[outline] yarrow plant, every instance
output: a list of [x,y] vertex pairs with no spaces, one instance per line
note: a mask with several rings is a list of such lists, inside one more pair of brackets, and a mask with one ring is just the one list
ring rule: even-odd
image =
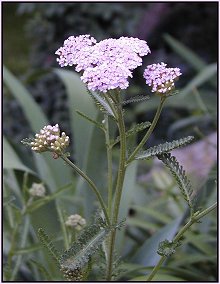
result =
[[[146,41],[130,37],[121,37],[117,39],[106,39],[99,42],[88,34],[79,36],[70,36],[56,52],[58,56],[57,61],[61,67],[74,66],[76,72],[80,72],[80,78],[87,88],[89,94],[103,115],[102,123],[89,118],[85,113],[77,112],[83,117],[103,130],[106,142],[107,150],[108,177],[106,182],[107,186],[107,201],[93,180],[69,159],[69,155],[66,151],[69,144],[69,138],[65,133],[61,133],[58,123],[54,126],[49,125],[45,126],[36,134],[34,139],[23,140],[34,152],[41,153],[48,151],[53,153],[53,159],[61,158],[86,181],[95,194],[100,205],[100,212],[96,215],[94,224],[83,228],[86,224],[85,219],[77,214],[69,216],[65,224],[81,231],[79,236],[60,258],[56,258],[61,270],[68,280],[85,280],[88,275],[88,268],[91,264],[91,259],[101,246],[105,256],[105,280],[110,281],[114,279],[115,259],[114,253],[116,240],[116,235],[124,222],[118,219],[125,176],[126,171],[132,162],[156,157],[166,165],[176,180],[183,198],[185,199],[190,211],[189,221],[181,228],[172,241],[165,240],[158,244],[158,253],[161,257],[158,263],[146,277],[149,282],[159,270],[166,258],[174,253],[177,247],[181,245],[180,241],[184,233],[195,223],[215,208],[216,203],[202,211],[195,211],[192,195],[192,187],[182,167],[170,153],[173,149],[183,146],[192,141],[191,136],[145,149],[146,143],[156,126],[166,99],[176,93],[175,82],[182,74],[179,68],[171,68],[162,62],[146,66],[143,76],[152,93],[158,94],[160,99],[156,113],[151,123],[141,123],[126,131],[124,116],[123,90],[128,88],[133,71],[143,64],[143,57],[152,53]],[[128,155],[127,147],[128,136],[147,129],[142,139]],[[113,155],[112,151],[116,144],[119,144],[119,160],[115,183],[113,172]],[[111,137],[109,119],[117,125],[119,137]],[[39,230],[40,239],[46,244],[51,252],[55,255],[44,232]],[[133,98],[132,102],[139,101],[139,98]]]

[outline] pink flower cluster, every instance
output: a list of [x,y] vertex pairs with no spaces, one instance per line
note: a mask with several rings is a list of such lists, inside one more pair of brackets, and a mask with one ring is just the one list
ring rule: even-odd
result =
[[146,80],[146,84],[152,87],[152,92],[165,93],[167,93],[171,91],[174,87],[174,81],[183,73],[181,73],[179,68],[167,68],[165,63],[162,62],[157,64],[148,65],[144,72],[143,76]]
[[84,59],[79,57],[84,53],[86,54],[86,51],[87,47],[91,46],[96,43],[96,40],[92,37],[89,36],[91,35],[79,35],[81,36],[73,37],[75,36],[71,36],[66,40],[64,42],[64,46],[59,48],[55,53],[60,57],[56,59],[61,67],[77,65],[77,64]]
[[90,90],[95,91],[107,92],[109,90],[118,88],[125,89],[129,86],[128,78],[133,76],[132,75],[131,71],[142,65],[142,57],[151,52],[146,42],[137,38],[127,37],[121,37],[118,39],[107,39],[96,43],[96,40],[88,35],[82,35],[78,37],[71,36],[64,42],[64,46],[58,49],[55,53],[60,56],[57,60],[61,67],[69,65],[69,66],[76,65],[75,70],[78,72],[82,71],[84,72],[81,78],[83,82],[87,84]]

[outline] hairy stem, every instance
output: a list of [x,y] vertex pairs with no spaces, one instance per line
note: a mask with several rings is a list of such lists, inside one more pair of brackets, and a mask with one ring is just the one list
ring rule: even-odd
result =
[[[194,215],[190,217],[190,219],[185,225],[178,233],[175,237],[174,236],[173,243],[174,243],[178,242],[182,237],[183,235],[192,225],[193,224],[197,222],[203,217],[209,213],[217,207],[217,202],[215,203],[206,209],[199,213],[194,213]],[[157,264],[149,275],[146,281],[151,281],[156,274],[159,270],[163,263],[165,261],[167,257],[165,256],[161,256],[161,257]]]
[[152,123],[150,127],[145,135],[139,144],[135,149],[128,159],[127,161],[127,165],[128,164],[133,161],[136,155],[144,145],[146,143],[154,129],[157,123],[161,113],[164,103],[166,99],[165,95],[160,98],[160,103],[157,109],[157,111],[154,118]]
[[80,169],[73,163],[63,154],[59,156],[73,169],[82,177],[84,178],[96,195],[98,200],[100,204],[106,219],[107,222],[110,226],[110,221],[106,207],[106,206],[101,195],[98,190],[93,181]]
[[111,219],[112,205],[112,185],[113,187],[112,180],[112,146],[111,148],[110,143],[109,126],[108,115],[105,115],[105,130],[106,128],[105,134],[105,138],[107,150],[107,154],[108,172],[108,213]]
[[[120,140],[120,153],[119,164],[117,181],[115,195],[113,212],[112,219],[112,224],[116,224],[118,220],[118,216],[121,198],[122,191],[126,168],[126,141],[125,128],[123,115],[122,108],[120,102],[120,94],[117,94],[118,104],[117,110],[118,112],[118,125]],[[110,236],[109,248],[108,263],[106,280],[110,282],[112,275],[113,261],[113,257],[115,242],[116,234],[116,230],[113,230]]]

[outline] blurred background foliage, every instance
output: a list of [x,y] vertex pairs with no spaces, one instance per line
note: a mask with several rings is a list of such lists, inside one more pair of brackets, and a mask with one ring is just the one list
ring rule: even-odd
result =
[[[95,208],[94,197],[82,182],[75,178],[60,161],[54,162],[49,155],[30,155],[30,151],[19,143],[23,138],[31,136],[47,123],[53,124],[58,123],[61,127],[72,139],[70,152],[74,158],[98,184],[105,184],[105,153],[102,135],[75,114],[75,108],[97,118],[97,111],[88,97],[82,84],[70,68],[60,69],[56,61],[55,52],[69,35],[90,34],[99,40],[110,37],[131,36],[146,40],[151,48],[151,54],[144,59],[143,66],[135,71],[131,86],[126,92],[126,98],[139,94],[149,94],[142,76],[145,65],[163,61],[172,67],[179,67],[183,74],[177,84],[180,94],[168,100],[157,127],[149,141],[148,146],[189,135],[195,135],[195,143],[176,153],[189,174],[196,189],[196,198],[198,205],[204,208],[212,204],[216,198],[216,171],[217,83],[218,29],[218,2],[193,2],[189,4],[185,2],[94,3],[90,2],[72,3],[35,3],[3,2],[2,6],[3,24],[3,54],[4,64],[8,69],[4,70],[3,108],[4,160],[5,227],[5,237],[4,242],[5,258],[10,248],[10,233],[19,217],[18,209],[25,205],[25,199],[22,192],[26,192],[33,182],[44,182],[51,197],[34,204],[30,216],[26,215],[20,229],[24,234],[20,237],[13,261],[15,266],[12,279],[29,280],[42,280],[42,270],[32,263],[31,259],[38,259],[58,281],[62,279],[47,254],[43,253],[35,234],[43,217],[45,230],[52,235],[57,246],[63,249],[62,238],[57,232],[65,233],[61,223],[69,213],[81,213],[89,219],[89,213]],[[124,257],[126,274],[121,274],[120,279],[125,280],[139,277],[154,265],[159,257],[156,253],[158,241],[173,236],[186,213],[185,206],[180,199],[176,185],[167,171],[154,161],[148,161],[133,165],[126,177],[121,216],[129,215],[126,226],[118,240],[118,248]],[[183,246],[176,255],[167,260],[168,264],[157,276],[157,280],[178,281],[215,281],[217,276],[216,257],[216,217],[214,213],[198,224],[186,235]],[[152,95],[150,100],[126,107],[126,126],[153,119],[158,100]],[[136,139],[142,139],[140,134]],[[116,160],[118,154],[114,152]]]

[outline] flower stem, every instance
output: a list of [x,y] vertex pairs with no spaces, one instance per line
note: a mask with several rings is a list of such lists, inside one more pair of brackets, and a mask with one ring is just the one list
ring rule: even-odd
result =
[[107,154],[108,172],[108,213],[111,219],[112,205],[112,185],[113,187],[112,180],[112,146],[111,148],[110,143],[109,126],[108,115],[105,115],[105,137],[107,150]]
[[[175,243],[179,241],[182,237],[185,232],[191,227],[191,225],[199,221],[201,218],[209,213],[217,207],[217,202],[215,203],[206,209],[199,213],[195,213],[185,225],[178,233],[175,237],[172,242]],[[161,256],[161,257],[157,264],[154,268],[150,274],[147,279],[147,281],[151,281],[155,275],[159,270],[163,263],[166,259],[166,256]]]
[[[119,164],[117,181],[115,195],[113,213],[112,220],[112,224],[116,224],[118,220],[119,209],[120,205],[122,191],[126,168],[126,141],[125,128],[123,114],[121,104],[119,103],[117,108],[118,112],[118,124],[120,140],[120,153]],[[106,281],[110,281],[112,276],[113,262],[113,257],[115,242],[116,234],[116,230],[113,230],[110,236],[109,248],[108,263]],[[120,100],[120,94],[117,94],[118,103]]]
[[127,164],[131,163],[134,159],[136,155],[139,151],[142,148],[149,138],[155,127],[157,123],[161,113],[164,103],[166,99],[165,95],[160,98],[160,103],[157,109],[157,111],[154,118],[152,123],[150,127],[145,135],[139,144],[130,156],[127,161]]
[[82,177],[84,178],[96,195],[98,200],[99,201],[104,214],[108,224],[110,225],[110,221],[106,207],[106,206],[97,188],[91,179],[80,169],[73,163],[63,154],[61,154],[60,157],[72,168]]

